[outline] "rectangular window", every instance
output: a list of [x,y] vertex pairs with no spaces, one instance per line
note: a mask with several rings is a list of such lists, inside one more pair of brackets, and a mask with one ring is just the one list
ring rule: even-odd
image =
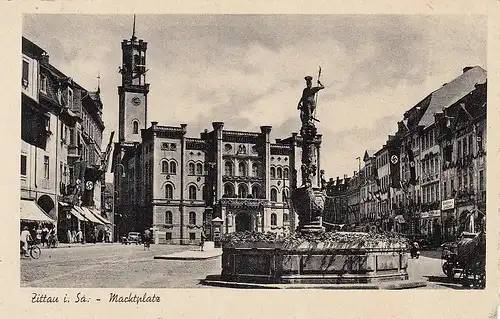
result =
[[439,201],[440,200],[439,193],[440,193],[439,190],[439,184],[436,184],[435,190],[436,194],[436,201]]
[[191,240],[195,240],[196,238],[196,233],[189,233],[189,239]]
[[40,78],[40,91],[44,93],[47,93],[47,79],[46,75],[42,74]]
[[73,92],[69,87],[68,90],[68,103],[67,105],[69,108],[73,108]]
[[451,195],[455,195],[453,193],[455,191],[454,184],[454,180],[455,179],[451,178],[450,183],[450,189],[452,193],[451,192]]
[[75,131],[74,128],[70,128],[69,131],[69,141],[70,145],[74,145],[75,139],[74,140],[74,135]]
[[469,172],[469,189],[472,190],[474,186],[474,184],[473,173],[471,169]]
[[461,157],[462,149],[462,145],[461,140],[458,141],[457,152],[457,159],[460,159]]
[[49,179],[50,178],[49,175],[49,156],[44,156],[44,177],[45,179]]
[[427,201],[427,197],[426,188],[423,188],[422,192],[423,198],[423,203],[426,203]]
[[482,136],[483,134],[480,130],[477,134],[477,139],[478,149],[481,150],[483,149],[483,136]]
[[443,186],[443,195],[446,199],[447,193],[447,183],[448,182],[444,181]]
[[59,179],[61,183],[63,180],[63,174],[62,176],[63,172],[63,166],[64,166],[62,162],[60,162],[60,167],[59,174],[60,178]]
[[171,232],[167,232],[166,234],[165,232],[165,239],[168,240],[172,240],[172,233]]
[[27,171],[27,156],[25,155],[21,155],[20,171],[21,175],[26,175]]
[[22,67],[22,86],[26,88],[28,86],[29,82],[29,62],[25,60],[23,60]]
[[480,190],[484,190],[485,188],[484,172],[485,171],[481,170],[479,172],[479,188]]
[[468,140],[468,154],[471,155],[473,154],[473,148],[472,150],[473,143],[473,139],[472,135],[469,135]]
[[462,186],[462,177],[460,174],[458,177],[458,188],[460,189]]
[[463,157],[465,158],[467,154],[467,137],[464,137],[463,142]]

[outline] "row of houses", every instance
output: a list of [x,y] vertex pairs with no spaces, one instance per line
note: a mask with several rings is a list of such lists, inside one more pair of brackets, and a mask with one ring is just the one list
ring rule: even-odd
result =
[[100,87],[95,91],[86,90],[72,78],[63,73],[50,63],[48,53],[33,42],[23,37],[22,42],[21,114],[20,182],[21,186],[20,202],[21,212],[21,226],[39,227],[42,222],[56,227],[59,240],[65,242],[70,241],[71,234],[81,229],[85,235],[92,237],[96,228],[101,230],[101,236],[105,231],[106,226],[111,224],[113,216],[102,216],[101,211],[101,191],[104,185],[104,165],[101,147],[104,125],[102,118],[103,104],[100,98]]
[[461,230],[476,231],[484,224],[486,209],[486,151],[487,77],[486,71],[480,67],[465,67],[461,75],[440,87],[403,114],[403,120],[398,123],[398,130],[393,134],[388,136],[386,143],[378,150],[366,150],[360,160],[359,171],[354,171],[352,176],[332,179],[327,184],[327,191],[330,197],[328,209],[324,220],[357,230],[386,231],[394,231],[409,234],[421,234],[436,242],[454,238]]

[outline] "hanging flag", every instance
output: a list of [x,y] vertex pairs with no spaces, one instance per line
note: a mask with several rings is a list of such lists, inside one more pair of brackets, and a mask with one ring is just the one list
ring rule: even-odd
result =
[[387,143],[389,155],[390,165],[390,186],[394,188],[401,188],[400,183],[401,179],[400,174],[400,152],[401,142],[398,137],[389,138]]
[[410,178],[409,183],[413,185],[416,185],[416,173],[414,155],[410,145],[409,144],[406,148],[408,157],[408,161],[410,169]]

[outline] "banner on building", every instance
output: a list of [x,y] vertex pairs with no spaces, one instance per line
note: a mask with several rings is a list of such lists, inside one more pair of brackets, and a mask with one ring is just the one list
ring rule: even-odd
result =
[[387,144],[388,145],[388,149],[390,164],[390,175],[391,187],[399,189],[401,187],[400,180],[401,182],[400,171],[400,152],[401,142],[398,137],[390,137]]
[[414,156],[413,151],[411,147],[412,146],[408,144],[406,147],[407,154],[410,173],[410,178],[409,183],[413,185],[416,185],[416,173]]

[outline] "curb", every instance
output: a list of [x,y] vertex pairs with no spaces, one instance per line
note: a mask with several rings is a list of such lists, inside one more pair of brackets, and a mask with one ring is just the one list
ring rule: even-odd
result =
[[206,279],[201,281],[201,284],[208,286],[231,288],[248,289],[318,289],[341,290],[398,290],[423,287],[427,285],[425,281],[406,281],[387,283],[350,284],[263,284],[239,282],[232,282],[217,280],[208,280]]
[[182,256],[162,255],[154,256],[153,259],[170,260],[201,260],[214,259],[222,255],[222,253],[218,253],[214,255],[204,256]]

